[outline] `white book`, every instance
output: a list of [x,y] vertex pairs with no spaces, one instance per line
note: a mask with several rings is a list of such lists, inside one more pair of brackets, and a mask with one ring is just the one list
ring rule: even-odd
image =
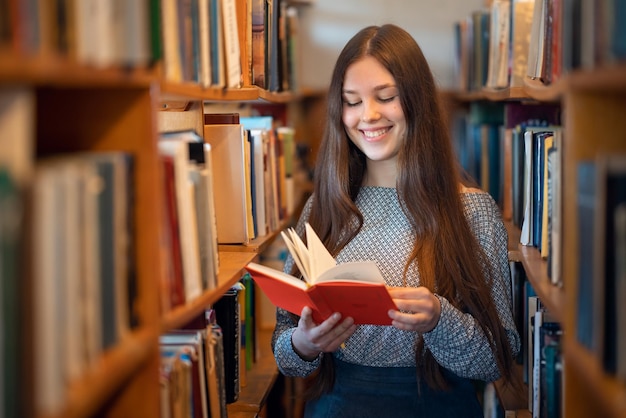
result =
[[209,6],[210,0],[198,0],[198,11],[199,31],[200,35],[199,44],[200,72],[200,85],[208,88],[211,84],[211,43],[210,39],[211,35],[210,26],[210,8]]
[[237,88],[241,87],[242,74],[240,48],[237,17],[236,0],[221,0],[222,23],[224,46],[225,77],[226,87],[231,88]]
[[533,149],[532,143],[533,133],[530,129],[524,132],[524,164],[523,195],[523,206],[524,210],[523,219],[520,237],[520,243],[523,245],[531,245],[532,241],[532,228],[533,222],[532,215],[533,195],[532,197],[533,171],[532,163]]
[[533,418],[540,418],[541,396],[541,351],[542,347],[541,340],[541,330],[543,323],[543,311],[539,308],[534,315],[533,338],[533,352],[532,375],[532,398],[531,396],[532,404],[532,410]]
[[147,0],[114,0],[114,43],[116,64],[123,65],[138,66],[142,67],[149,64],[151,56],[150,39],[150,19],[148,15],[150,6]]
[[541,77],[542,69],[544,65],[543,55],[543,51],[545,47],[545,38],[544,34],[545,28],[545,24],[547,13],[547,0],[535,0],[533,12],[533,19],[531,29],[528,53],[527,69],[526,76],[532,79],[537,79]]
[[205,170],[207,178],[206,187],[207,185],[208,208],[209,212],[208,214],[210,231],[212,242],[212,253],[215,269],[215,274],[219,274],[219,267],[220,265],[217,236],[217,221],[215,209],[215,189],[214,182],[215,174],[213,170],[213,158],[210,144],[203,143],[205,162]]
[[496,0],[491,4],[490,15],[490,28],[488,68],[487,87],[496,88],[506,88],[509,84],[508,76],[509,64],[509,60],[511,20],[510,16],[511,4],[510,0]]
[[49,165],[40,163],[36,170],[33,192],[33,291],[33,335],[37,338],[33,354],[34,368],[34,407],[37,415],[58,415],[64,402],[65,390],[63,335],[64,307],[63,292],[65,286],[63,270],[63,257],[57,252],[63,248],[58,244],[63,234],[63,200],[61,180],[58,170]]
[[525,367],[526,368],[525,372],[528,380],[528,408],[532,413],[533,407],[533,397],[534,393],[533,384],[533,373],[535,340],[533,322],[535,313],[541,309],[541,304],[539,298],[536,296],[529,296],[527,300],[526,334],[527,349]]
[[266,166],[265,159],[265,150],[267,146],[267,137],[262,129],[251,129],[250,134],[252,149],[252,154],[254,162],[254,194],[253,198],[255,202],[255,210],[254,217],[257,227],[257,235],[260,237],[267,235],[268,229],[267,223],[266,204],[265,175]]
[[81,231],[85,226],[82,222],[83,217],[82,204],[83,183],[84,177],[81,172],[84,165],[78,162],[73,163],[69,161],[60,167],[60,178],[64,192],[63,198],[65,205],[65,209],[62,214],[61,222],[64,230],[63,260],[65,281],[65,286],[63,290],[65,306],[63,323],[65,343],[64,355],[65,373],[68,379],[73,380],[77,379],[86,370],[87,358],[83,354],[86,328],[82,324],[83,314],[82,306],[83,296],[82,255],[84,246],[81,237]]

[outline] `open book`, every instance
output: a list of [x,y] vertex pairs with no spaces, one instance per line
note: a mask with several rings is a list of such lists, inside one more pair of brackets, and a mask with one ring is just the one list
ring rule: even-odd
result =
[[306,227],[307,247],[293,229],[280,232],[304,279],[300,279],[275,269],[255,263],[249,263],[246,269],[273,304],[299,316],[304,306],[309,306],[313,311],[313,319],[319,323],[326,319],[335,312],[341,313],[343,317],[352,317],[357,324],[391,325],[391,320],[387,313],[389,309],[397,309],[385,286],[385,282],[376,264],[371,261],[353,262],[337,264],[314,231],[307,222]]

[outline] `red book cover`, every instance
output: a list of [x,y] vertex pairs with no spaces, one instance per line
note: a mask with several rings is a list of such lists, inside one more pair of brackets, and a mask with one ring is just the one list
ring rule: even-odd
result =
[[178,214],[176,205],[176,201],[173,158],[169,156],[162,156],[162,160],[164,171],[164,178],[167,221],[166,223],[167,233],[170,239],[171,275],[169,282],[170,292],[170,306],[175,307],[185,303],[184,283],[184,279],[182,267],[182,257],[181,252]]
[[308,305],[313,311],[313,318],[318,324],[336,312],[342,313],[342,317],[352,317],[356,324],[390,325],[391,321],[387,312],[391,309],[397,309],[385,285],[381,283],[367,283],[347,280],[327,281],[309,286],[304,281],[272,268],[254,263],[249,263],[246,268],[257,284],[273,304],[299,316],[303,307]]

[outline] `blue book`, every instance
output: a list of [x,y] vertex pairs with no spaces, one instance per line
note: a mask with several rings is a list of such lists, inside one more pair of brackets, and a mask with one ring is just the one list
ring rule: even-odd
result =
[[583,346],[591,350],[594,345],[593,315],[594,309],[594,295],[592,255],[594,251],[594,222],[596,206],[596,167],[594,162],[586,161],[578,164],[577,171],[577,185],[578,193],[577,197],[578,223],[578,261],[579,259],[576,316],[576,339]]

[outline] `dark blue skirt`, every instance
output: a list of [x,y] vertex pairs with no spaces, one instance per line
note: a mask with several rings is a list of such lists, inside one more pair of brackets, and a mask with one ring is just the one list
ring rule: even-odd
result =
[[332,391],[313,401],[309,401],[305,407],[305,418],[408,418],[412,417],[427,418],[479,418],[483,417],[483,412],[477,397],[475,388],[470,380],[461,378],[449,372],[444,371],[444,375],[449,383],[449,391],[434,391],[423,381],[421,385],[421,392],[418,396],[416,369],[412,367],[369,367],[342,362],[335,359],[336,380]]

